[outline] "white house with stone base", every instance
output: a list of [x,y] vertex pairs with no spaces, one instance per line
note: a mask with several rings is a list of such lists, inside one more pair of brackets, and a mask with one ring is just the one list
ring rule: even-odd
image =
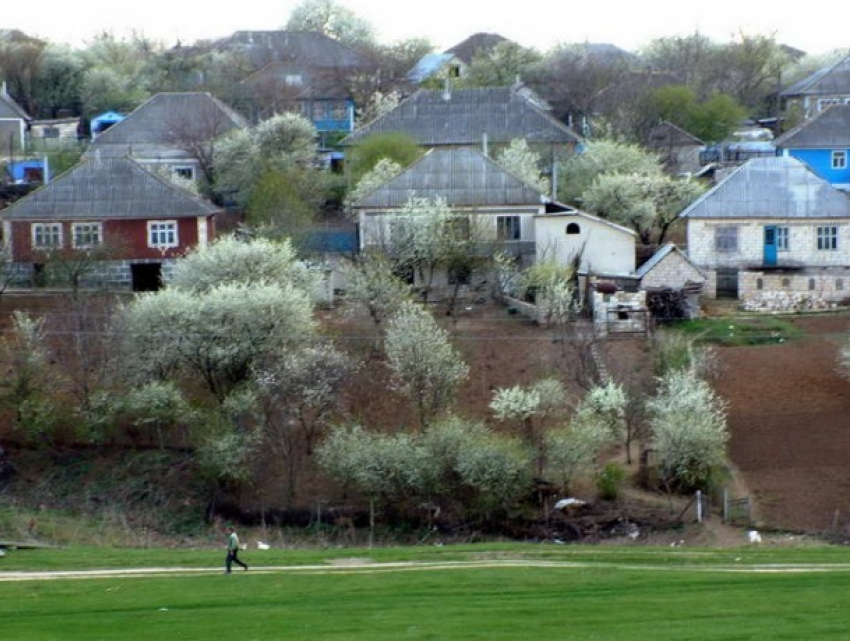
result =
[[765,157],[751,160],[739,168],[679,214],[686,221],[688,256],[706,275],[705,295],[734,297],[758,308],[759,301],[794,300],[793,306],[817,306],[846,299],[850,290],[850,198],[816,175],[804,164],[792,157]]
[[[358,215],[360,251],[379,250],[391,253],[404,246],[406,229],[404,209],[411,197],[443,200],[450,211],[452,232],[465,242],[464,250],[482,258],[498,254],[511,258],[519,270],[538,263],[550,261],[562,266],[577,266],[579,276],[579,287],[583,293],[593,279],[602,277],[614,281],[634,280],[636,260],[634,231],[551,200],[476,150],[468,148],[438,148],[431,150],[405,170],[354,203],[353,208]],[[484,269],[463,274],[443,269],[436,272],[428,283],[439,296],[440,291],[483,294],[488,288],[510,295],[504,283],[488,283],[487,279],[493,277],[492,270]],[[539,320],[540,310],[513,299],[511,304]],[[412,273],[408,275],[413,286],[425,285],[420,274]]]

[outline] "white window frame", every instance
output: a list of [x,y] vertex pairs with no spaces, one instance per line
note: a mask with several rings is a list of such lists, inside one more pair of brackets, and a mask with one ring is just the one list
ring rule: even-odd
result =
[[778,252],[786,252],[790,251],[790,228],[786,226],[777,226],[775,231],[776,235],[776,247]]
[[838,227],[833,225],[829,225],[825,226],[817,226],[816,235],[817,251],[837,251],[838,247]]
[[83,223],[72,223],[71,228],[71,233],[72,247],[76,249],[90,249],[101,245],[103,241],[103,230],[102,223],[98,222],[87,222]]
[[729,225],[715,227],[714,236],[715,251],[719,253],[737,253],[739,250],[739,226]]
[[847,169],[847,150],[833,150],[831,153],[831,168],[835,170]]
[[[61,249],[63,246],[63,227],[62,223],[31,223],[31,230],[32,247],[37,250],[44,250]],[[45,242],[46,239],[55,239],[55,242]]]
[[522,221],[520,216],[516,215],[504,215],[496,217],[496,236],[499,241],[517,241],[522,239]]
[[822,111],[831,106],[842,103],[842,98],[822,98],[818,100],[818,111]]
[[149,247],[157,249],[164,249],[179,247],[178,225],[176,220],[147,221],[147,238]]

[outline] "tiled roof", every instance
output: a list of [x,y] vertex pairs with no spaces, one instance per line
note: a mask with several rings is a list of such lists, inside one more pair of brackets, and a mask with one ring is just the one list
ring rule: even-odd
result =
[[467,148],[432,149],[403,172],[357,202],[355,208],[390,209],[403,206],[411,196],[444,199],[450,207],[520,206],[539,205],[546,200],[540,193],[477,151]]
[[812,148],[827,149],[839,147],[847,148],[850,144],[850,105],[833,105],[787,132],[774,141],[774,146],[782,148]]
[[733,172],[722,182],[694,202],[679,215],[684,218],[710,218],[733,219],[756,218],[850,218],[850,198],[819,177],[800,161],[790,156],[754,158]]
[[2,212],[2,218],[9,220],[81,220],[104,219],[158,219],[207,216],[217,213],[220,209],[180,187],[152,173],[128,158],[113,158],[105,159],[89,158],[35,191],[11,205]]
[[176,147],[176,140],[194,138],[199,141],[217,137],[235,128],[248,127],[247,121],[240,115],[221,101],[207,93],[199,92],[158,93],[141,105],[125,118],[111,127],[93,141],[87,153],[91,155],[99,151],[103,154],[121,157],[128,155],[143,156]]
[[364,137],[377,132],[402,132],[408,134],[424,146],[451,145],[480,145],[485,135],[490,142],[506,143],[516,138],[523,138],[530,143],[578,143],[580,139],[578,135],[539,106],[525,91],[512,87],[477,88],[442,90],[418,90],[393,110],[360,128],[345,139],[345,144],[355,144]]

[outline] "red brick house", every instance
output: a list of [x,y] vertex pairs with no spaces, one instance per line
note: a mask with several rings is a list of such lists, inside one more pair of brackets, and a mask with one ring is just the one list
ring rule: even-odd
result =
[[150,171],[128,158],[104,158],[92,157],[0,212],[7,257],[19,283],[25,285],[38,284],[40,276],[51,262],[71,262],[92,259],[80,285],[132,289],[138,291],[155,289],[169,280],[174,261],[192,247],[210,243],[215,235],[215,216],[221,212],[220,208]]

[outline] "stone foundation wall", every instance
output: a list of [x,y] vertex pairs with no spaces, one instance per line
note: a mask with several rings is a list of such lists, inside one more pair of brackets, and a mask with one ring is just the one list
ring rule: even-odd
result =
[[[92,271],[86,274],[81,278],[80,287],[85,288],[128,290],[132,289],[132,276],[131,265],[157,263],[161,264],[161,272],[163,283],[169,283],[173,273],[175,261],[171,259],[161,260],[105,261],[100,262]],[[50,286],[50,283],[39,283],[33,263],[10,263],[7,267],[12,275],[11,287],[31,288],[41,286]]]
[[750,311],[798,311],[830,308],[850,297],[850,269],[837,269],[797,272],[793,273],[748,271],[739,273],[739,297],[744,308]]

